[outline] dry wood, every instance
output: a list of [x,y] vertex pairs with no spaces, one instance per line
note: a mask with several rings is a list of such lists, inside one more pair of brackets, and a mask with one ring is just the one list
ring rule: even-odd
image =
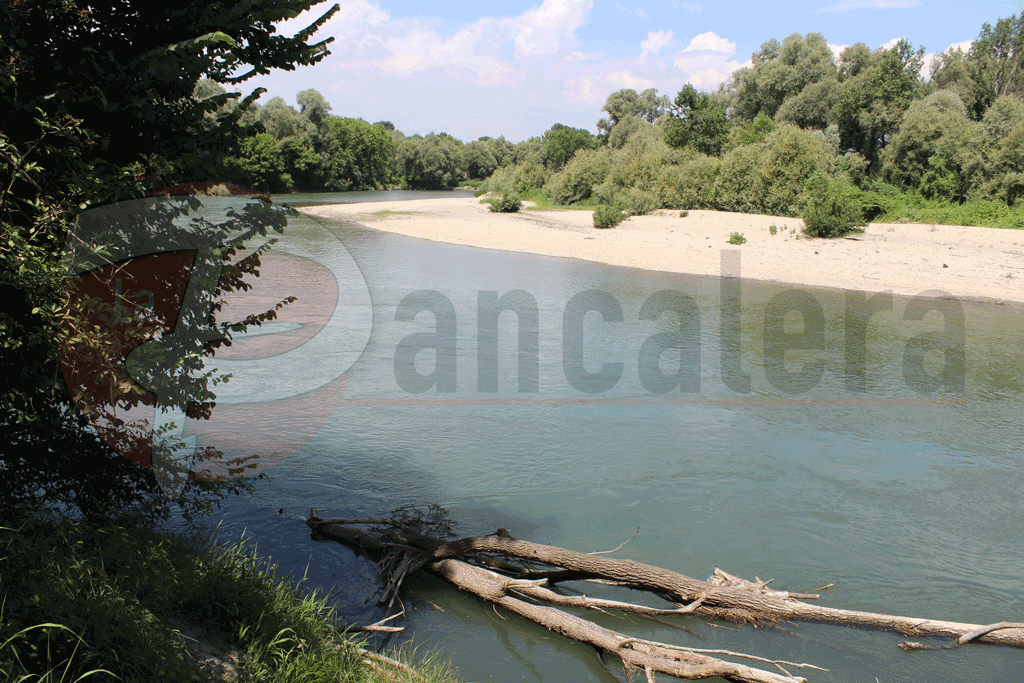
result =
[[[649,679],[655,671],[689,679],[717,676],[740,681],[784,681],[805,680],[791,675],[783,666],[817,668],[810,665],[776,661],[723,651],[701,650],[630,638],[559,609],[538,603],[607,611],[614,610],[647,616],[693,615],[755,624],[785,620],[796,620],[894,630],[907,635],[948,636],[958,645],[974,640],[1024,648],[1024,625],[1007,622],[986,626],[838,609],[809,604],[799,601],[819,596],[768,589],[769,581],[746,581],[717,568],[709,581],[701,581],[660,567],[518,540],[503,530],[486,536],[451,539],[435,538],[404,522],[389,528],[386,520],[350,520],[324,519],[312,514],[306,523],[322,535],[377,553],[404,547],[406,553],[388,578],[387,591],[395,596],[404,577],[423,567],[455,585],[559,633],[618,656],[628,672],[634,669],[645,671]],[[566,580],[592,581],[645,590],[675,602],[675,608],[661,609],[582,595],[569,597],[547,587]],[[786,675],[715,659],[709,654],[724,654],[771,663]],[[542,566],[507,575],[477,566],[481,563],[511,573],[510,558]],[[378,528],[373,534],[351,525],[372,523]]]

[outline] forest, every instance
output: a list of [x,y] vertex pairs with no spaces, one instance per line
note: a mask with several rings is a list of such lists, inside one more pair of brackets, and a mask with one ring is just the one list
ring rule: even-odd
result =
[[[804,217],[812,234],[831,235],[875,219],[1024,228],[1019,202],[1024,186],[1024,13],[984,25],[968,51],[954,50],[937,55],[923,78],[925,50],[906,41],[872,51],[862,42],[847,47],[836,57],[821,33],[797,34],[763,43],[750,62],[714,92],[700,92],[687,83],[673,98],[656,90],[623,89],[608,95],[596,134],[556,123],[541,136],[516,143],[486,136],[466,144],[444,133],[406,136],[388,121],[373,123],[330,115],[331,105],[314,89],[299,93],[297,110],[279,97],[247,109],[242,118],[256,133],[241,140],[237,154],[223,159],[227,172],[237,179],[272,191],[310,191],[384,188],[443,189],[468,182],[496,193],[514,192],[548,205],[610,207],[627,216],[662,209],[708,209]],[[223,92],[201,81],[198,97]]]

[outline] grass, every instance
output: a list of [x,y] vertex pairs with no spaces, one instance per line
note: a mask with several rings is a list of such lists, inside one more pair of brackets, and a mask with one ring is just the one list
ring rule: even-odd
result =
[[728,243],[734,245],[742,245],[747,241],[744,235],[738,232],[732,232],[728,240]]
[[165,681],[169,683],[208,681],[211,675],[201,673],[187,652],[186,623],[221,637],[228,648],[237,652],[239,680],[273,683],[335,681],[351,683],[414,680],[434,682],[452,680],[446,668],[433,659],[411,674],[378,664],[367,667],[355,641],[337,628],[334,610],[318,591],[306,592],[303,578],[283,577],[260,557],[255,547],[242,541],[225,546],[212,537],[188,537],[134,525],[95,527],[63,521],[26,520],[0,528],[0,683],[76,681]]
[[373,216],[384,217],[402,215],[414,215],[419,212],[409,211],[402,211],[383,210],[372,213]]
[[959,203],[944,199],[927,199],[914,191],[902,191],[894,187],[880,184],[873,190],[859,192],[858,198],[865,210],[865,215],[870,221],[880,223],[910,222],[917,223],[972,226],[1008,229],[1024,229],[1024,204],[1018,202],[1014,207],[1002,201],[980,199]]

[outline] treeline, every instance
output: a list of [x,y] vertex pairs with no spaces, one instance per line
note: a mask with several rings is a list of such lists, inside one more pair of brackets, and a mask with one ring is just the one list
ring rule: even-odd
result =
[[568,160],[549,151],[552,141],[567,136],[562,126],[515,147],[516,164],[500,167],[487,183],[487,189],[537,195],[557,204],[595,204],[616,207],[628,214],[641,214],[658,208],[709,209],[813,217],[819,234],[835,234],[872,219],[903,213],[912,220],[1024,226],[1024,214],[1013,210],[1024,191],[1024,14],[985,25],[970,50],[944,53],[933,62],[930,80],[921,78],[924,51],[902,40],[891,48],[871,51],[864,43],[853,44],[835,58],[824,36],[814,33],[767,41],[752,57],[752,65],[739,70],[715,92],[703,93],[686,84],[672,100],[656,91],[619,90],[608,97],[597,137],[576,130],[578,145]]
[[[262,106],[253,103],[245,107],[239,122],[248,133],[234,141],[234,145],[217,160],[226,179],[271,192],[300,191],[344,191],[400,187],[414,189],[449,189],[469,180],[487,178],[502,164],[515,162],[512,145],[503,138],[483,137],[467,144],[446,133],[406,136],[387,120],[371,124],[361,119],[334,116],[329,102],[314,88],[297,93],[297,109],[277,96]],[[212,97],[226,97],[227,93],[220,85],[205,79],[197,84],[196,98],[202,100]],[[226,113],[238,106],[234,99],[225,99],[220,113]]]

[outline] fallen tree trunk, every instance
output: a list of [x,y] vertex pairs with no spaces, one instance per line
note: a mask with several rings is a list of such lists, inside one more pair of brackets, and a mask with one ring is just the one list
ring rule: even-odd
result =
[[[620,657],[626,670],[642,669],[651,681],[655,671],[693,680],[717,675],[731,680],[766,682],[805,680],[791,675],[783,666],[817,668],[810,665],[781,662],[734,653],[724,653],[770,663],[784,672],[786,676],[708,657],[697,650],[631,638],[540,602],[572,607],[630,612],[651,616],[686,614],[754,624],[797,620],[890,630],[913,636],[945,636],[1024,648],[1024,628],[1011,624],[1000,624],[996,628],[824,607],[799,600],[819,597],[771,590],[764,581],[745,581],[718,569],[709,581],[701,581],[660,567],[518,540],[502,530],[488,536],[453,539],[426,533],[430,525],[409,521],[408,515],[399,520],[348,520],[319,518],[313,511],[306,523],[319,534],[392,558],[385,597],[395,594],[406,576],[423,567],[459,587],[555,631]],[[677,604],[673,609],[658,609],[637,604],[579,596],[565,596],[543,586],[566,580],[600,581],[655,593]],[[477,565],[501,557],[503,575]],[[517,571],[508,565],[510,559],[543,565],[544,569],[525,567]],[[374,533],[358,528],[355,524],[373,524]]]

